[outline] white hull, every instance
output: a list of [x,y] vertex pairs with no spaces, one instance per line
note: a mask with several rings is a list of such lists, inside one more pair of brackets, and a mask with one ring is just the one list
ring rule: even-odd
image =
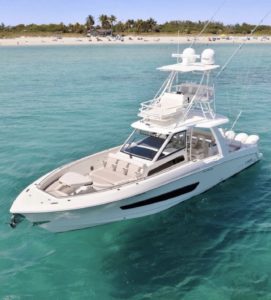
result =
[[[154,185],[157,179],[153,182],[146,180],[141,185],[140,192],[136,195],[116,201],[109,201],[105,204],[65,211],[59,211],[43,213],[24,213],[23,215],[30,221],[52,232],[61,232],[80,229],[99,225],[116,221],[136,218],[160,212],[201,193],[211,188],[221,182],[245,169],[258,161],[261,157],[257,150],[257,146],[230,155],[226,158],[217,159],[213,158],[213,161],[203,162],[194,162],[196,169],[192,168],[190,174],[182,175],[180,170],[178,179],[178,169],[170,174],[176,177],[171,179],[169,173],[165,172],[163,180],[165,184]],[[194,184],[197,186],[192,191],[179,195],[171,197],[169,193],[184,187],[190,186]],[[140,203],[142,201],[147,201],[154,198],[155,203],[148,204]],[[167,199],[157,201],[157,196],[161,196]],[[136,203],[131,209],[129,205]],[[134,184],[131,189],[135,189]]]

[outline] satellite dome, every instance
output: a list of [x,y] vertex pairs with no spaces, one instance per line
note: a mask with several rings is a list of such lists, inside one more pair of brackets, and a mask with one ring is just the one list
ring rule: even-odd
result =
[[215,53],[213,49],[206,49],[202,52],[201,57],[201,62],[206,65],[211,65],[215,63],[215,60],[214,59]]
[[191,48],[185,48],[183,51],[183,55],[186,56],[194,56],[196,54],[195,49]]
[[198,56],[196,54],[195,50],[192,48],[185,48],[181,56],[183,60],[183,64],[187,64],[186,65],[190,64],[195,63],[196,59]]

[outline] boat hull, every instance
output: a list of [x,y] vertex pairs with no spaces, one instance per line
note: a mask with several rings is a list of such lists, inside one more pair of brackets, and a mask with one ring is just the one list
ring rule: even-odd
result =
[[152,189],[146,182],[144,192],[141,191],[132,197],[124,198],[118,201],[108,202],[104,204],[65,211],[61,211],[33,213],[24,213],[23,215],[30,221],[43,228],[53,232],[61,232],[80,229],[100,225],[117,221],[141,217],[159,212],[169,208],[203,192],[213,187],[219,183],[249,167],[258,161],[261,157],[256,148],[255,151],[250,151],[227,159],[223,158],[216,161],[199,166],[196,170],[185,175],[177,176],[169,181],[165,173],[165,184]]

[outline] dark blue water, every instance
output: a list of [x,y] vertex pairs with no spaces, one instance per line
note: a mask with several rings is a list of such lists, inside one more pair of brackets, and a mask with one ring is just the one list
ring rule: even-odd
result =
[[[152,216],[83,230],[59,234],[52,234],[25,221],[15,231],[8,227],[9,208],[16,195],[26,186],[43,174],[65,163],[106,148],[121,144],[130,131],[129,124],[135,120],[140,102],[151,99],[167,75],[154,69],[173,62],[170,56],[177,48],[173,45],[117,46],[10,47],[0,48],[0,252],[0,299],[209,299],[254,299],[271,299],[271,144],[270,140],[271,110],[271,45],[248,45],[236,56],[217,82],[217,110],[229,116],[232,123],[241,109],[242,115],[235,129],[250,133],[259,133],[261,140],[260,148],[264,155],[263,160],[259,163],[206,193],[166,211]],[[234,50],[235,45],[216,45],[217,63],[223,64]],[[198,51],[203,50],[204,46],[198,46]]]

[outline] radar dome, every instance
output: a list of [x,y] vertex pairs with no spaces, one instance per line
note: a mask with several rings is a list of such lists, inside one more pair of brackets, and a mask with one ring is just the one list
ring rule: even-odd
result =
[[187,64],[195,63],[197,56],[195,50],[192,48],[188,48],[184,49],[184,50],[182,54],[183,64],[189,65]]
[[215,63],[214,57],[215,59],[215,53],[213,49],[206,49],[202,52],[201,57],[201,62],[206,65],[211,65]]

